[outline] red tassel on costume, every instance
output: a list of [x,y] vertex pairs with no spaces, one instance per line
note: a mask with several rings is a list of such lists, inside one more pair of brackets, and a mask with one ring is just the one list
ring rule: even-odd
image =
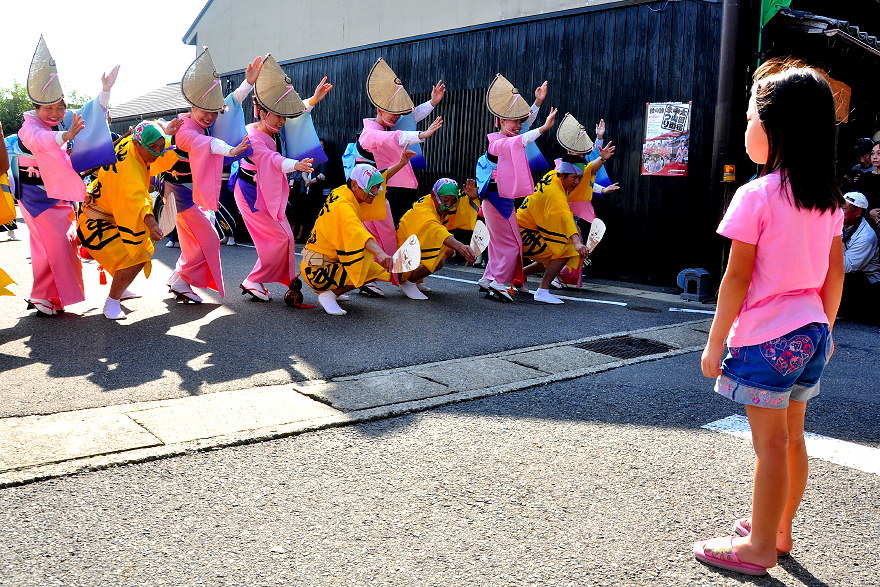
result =
[[99,276],[99,281],[100,285],[106,285],[107,283],[107,278],[106,273],[103,267],[102,266],[98,266]]

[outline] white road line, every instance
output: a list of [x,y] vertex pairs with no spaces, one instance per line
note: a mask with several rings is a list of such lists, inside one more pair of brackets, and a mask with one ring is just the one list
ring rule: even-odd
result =
[[[591,298],[585,298],[573,297],[561,295],[555,296],[563,300],[569,300],[573,301],[594,303],[621,306],[627,306],[627,303],[614,301],[590,299]],[[430,275],[429,277],[454,281],[469,284],[478,285],[477,281],[469,280],[438,275]]]
[[[836,464],[866,472],[880,475],[880,449],[840,440],[812,433],[806,432],[805,437],[808,455],[817,458]],[[751,433],[747,418],[740,415],[733,415],[705,425],[701,428],[712,430],[745,439],[751,440]]]
[[715,314],[715,311],[704,310],[684,308],[679,308],[671,307],[668,311],[673,312],[698,313],[713,315]]

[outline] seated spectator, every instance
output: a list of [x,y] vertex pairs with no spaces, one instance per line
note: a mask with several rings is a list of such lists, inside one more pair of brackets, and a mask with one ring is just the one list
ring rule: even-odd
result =
[[841,310],[856,318],[869,318],[872,322],[876,319],[875,315],[880,311],[880,283],[880,249],[877,236],[865,218],[868,205],[867,197],[858,192],[849,192],[845,194],[843,239],[844,249],[844,265],[845,277]]

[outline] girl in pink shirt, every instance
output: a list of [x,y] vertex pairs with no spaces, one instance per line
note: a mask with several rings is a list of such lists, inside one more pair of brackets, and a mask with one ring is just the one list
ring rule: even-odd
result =
[[763,168],[759,177],[738,189],[717,231],[732,240],[729,263],[721,284],[715,317],[701,361],[703,375],[716,378],[715,391],[746,406],[756,458],[751,516],[735,521],[736,535],[694,543],[695,558],[707,564],[752,575],[762,575],[792,549],[792,522],[805,490],[808,468],[804,437],[805,402],[819,393],[819,379],[834,348],[830,333],[839,306],[843,284],[842,199],[835,177],[835,100],[826,79],[815,70],[794,63],[774,60],[757,69],[749,105],[745,144],[749,157]]

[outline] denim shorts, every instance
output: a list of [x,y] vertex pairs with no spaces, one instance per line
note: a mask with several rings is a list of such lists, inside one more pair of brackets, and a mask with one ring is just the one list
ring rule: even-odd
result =
[[766,408],[779,409],[787,408],[790,400],[805,402],[819,393],[821,376],[827,363],[832,347],[832,339],[826,323],[811,323],[773,340],[756,345],[740,347],[730,347],[721,365],[722,375],[717,378],[715,386],[716,392],[738,403]]

